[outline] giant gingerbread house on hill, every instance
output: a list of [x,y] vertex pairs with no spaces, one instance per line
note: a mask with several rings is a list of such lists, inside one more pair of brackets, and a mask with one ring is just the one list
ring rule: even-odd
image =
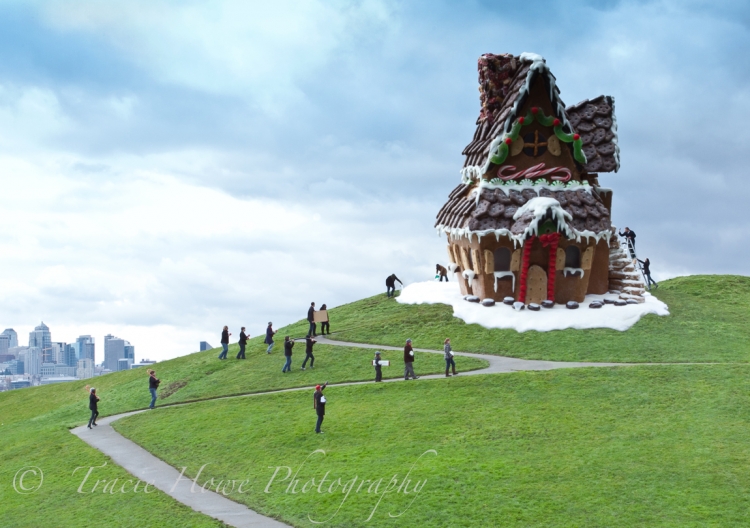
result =
[[616,290],[622,299],[643,300],[643,285],[629,258],[620,248],[611,220],[612,190],[599,186],[598,173],[618,171],[620,162],[613,97],[602,96],[565,108],[554,78],[543,57],[525,52],[519,56],[485,54],[479,60],[480,99],[482,106],[473,140],[464,150],[465,159],[461,184],[454,189],[437,216],[436,229],[448,236],[450,267],[458,276],[462,292],[468,298],[502,300],[511,297],[517,302],[529,303],[583,301],[586,294],[603,294]]

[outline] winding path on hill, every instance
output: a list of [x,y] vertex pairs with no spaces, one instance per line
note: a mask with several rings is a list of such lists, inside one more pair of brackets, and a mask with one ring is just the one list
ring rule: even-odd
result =
[[[279,528],[290,526],[272,518],[261,515],[242,504],[235,502],[216,492],[202,490],[200,485],[193,486],[193,481],[181,477],[181,473],[134,442],[120,435],[110,424],[122,418],[149,411],[145,409],[105,417],[98,420],[98,425],[93,431],[84,426],[71,429],[72,433],[91,446],[102,452],[135,477],[154,486],[181,503],[199,512],[221,521],[230,526],[240,528]],[[541,371],[565,368],[631,366],[643,364],[621,363],[564,362],[521,359],[501,356],[453,351],[456,357],[470,357],[488,361],[489,367],[460,373],[460,361],[456,363],[460,376],[528,371]],[[404,350],[398,347],[336,341],[322,337],[317,337],[320,344],[382,350]],[[260,396],[293,391],[310,391],[310,386],[214,398],[223,399]],[[374,381],[337,383],[328,386],[347,386],[374,383]],[[424,379],[436,379],[445,378],[444,374],[420,376]],[[443,350],[415,349],[420,352],[443,354]],[[198,402],[189,402],[167,405],[171,406],[183,406]],[[403,378],[382,380],[386,382],[399,382]],[[420,370],[417,362],[416,371]]]

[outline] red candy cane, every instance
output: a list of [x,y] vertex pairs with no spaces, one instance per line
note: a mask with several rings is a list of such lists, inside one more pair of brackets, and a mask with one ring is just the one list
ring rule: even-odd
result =
[[539,178],[551,175],[550,179],[566,182],[570,180],[572,176],[570,170],[564,167],[556,167],[545,169],[545,164],[541,163],[521,171],[514,174],[505,174],[509,171],[517,171],[516,167],[511,165],[505,165],[500,167],[498,171],[498,177],[504,181],[517,180],[526,178],[530,179]]

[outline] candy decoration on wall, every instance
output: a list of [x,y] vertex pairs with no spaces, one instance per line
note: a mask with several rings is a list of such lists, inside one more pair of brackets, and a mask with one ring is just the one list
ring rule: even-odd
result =
[[570,170],[565,167],[555,167],[547,169],[545,163],[541,163],[514,174],[507,174],[511,171],[517,170],[515,166],[511,165],[504,165],[499,168],[498,173],[498,177],[504,181],[539,178],[548,176],[552,180],[556,180],[566,182],[570,180],[572,176]]
[[549,253],[547,285],[547,299],[554,301],[555,292],[555,288],[557,249],[559,242],[560,236],[559,232],[540,235],[539,238],[543,247],[549,246]]
[[526,242],[523,249],[523,257],[520,277],[519,296],[519,302],[525,303],[527,288],[527,284],[528,272],[530,264],[530,255],[534,237],[530,237]]
[[500,165],[507,159],[510,150],[510,146],[513,142],[518,140],[520,130],[522,126],[527,126],[536,121],[546,127],[553,127],[556,136],[560,141],[573,144],[573,151],[574,159],[582,164],[586,164],[587,160],[582,148],[582,141],[577,133],[569,134],[563,131],[561,120],[546,115],[542,109],[538,107],[532,107],[525,117],[519,117],[513,125],[510,132],[505,134],[499,145],[494,150],[490,152],[490,163]]

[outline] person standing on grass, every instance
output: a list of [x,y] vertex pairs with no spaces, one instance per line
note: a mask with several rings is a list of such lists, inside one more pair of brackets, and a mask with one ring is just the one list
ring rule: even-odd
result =
[[325,413],[325,409],[326,399],[323,394],[323,390],[327,387],[328,381],[323,385],[318,385],[315,387],[314,400],[314,408],[316,412],[317,416],[317,420],[315,430],[317,434],[324,433],[321,430],[321,426],[324,419]]
[[224,326],[222,333],[221,338],[222,351],[218,357],[218,359],[222,360],[227,358],[229,338],[232,334],[228,332],[228,326]]
[[457,375],[453,352],[450,344],[450,340],[448,337],[444,342],[444,358],[446,362],[446,368],[445,373],[446,377],[450,377],[449,370],[452,365],[452,372],[454,376]]
[[92,430],[92,425],[97,427],[96,420],[98,416],[98,403],[99,399],[96,393],[96,388],[90,388],[89,408],[91,411],[91,415],[90,419],[88,423],[88,428]]
[[291,371],[292,349],[295,343],[293,339],[292,341],[289,336],[285,336],[284,346],[285,364],[282,370],[282,373]]
[[246,345],[249,336],[245,335],[245,327],[241,327],[241,332],[239,338],[238,344],[240,349],[235,359],[246,359],[245,355]]
[[309,323],[309,327],[308,336],[316,337],[316,324],[314,320],[315,304],[316,303],[312,302],[310,307],[308,310],[307,319]]
[[413,368],[414,356],[414,352],[412,346],[412,339],[407,339],[404,349],[405,378],[405,380],[408,380],[410,375],[414,379],[419,379],[415,374]]
[[392,274],[386,279],[387,293],[387,297],[391,297],[395,296],[395,282],[398,281],[403,287],[403,284],[401,280],[397,278],[396,274]]
[[[330,331],[329,320],[326,314],[326,320],[321,322],[321,335],[326,335],[326,332],[329,336],[330,335]],[[327,307],[324,303],[321,307],[321,311],[326,311],[327,313]]]
[[268,344],[267,354],[270,354],[272,349],[274,345],[273,337],[276,333],[272,327],[272,322],[269,322],[266,332],[265,344]]
[[306,370],[305,366],[309,358],[310,361],[310,367],[314,369],[314,363],[315,359],[313,355],[313,347],[317,341],[310,336],[306,336],[306,356],[302,364],[301,370]]
[[382,382],[382,371],[381,358],[381,354],[378,350],[375,354],[374,362],[375,372],[376,373],[375,382]]
[[650,292],[651,289],[651,284],[653,283],[657,289],[659,284],[651,278],[650,269],[650,261],[647,257],[644,262],[639,259],[636,259],[643,265],[643,272],[647,279],[647,287]]
[[149,390],[151,394],[152,399],[150,404],[149,409],[154,409],[157,396],[157,389],[160,383],[160,379],[156,378],[154,370],[149,370]]

